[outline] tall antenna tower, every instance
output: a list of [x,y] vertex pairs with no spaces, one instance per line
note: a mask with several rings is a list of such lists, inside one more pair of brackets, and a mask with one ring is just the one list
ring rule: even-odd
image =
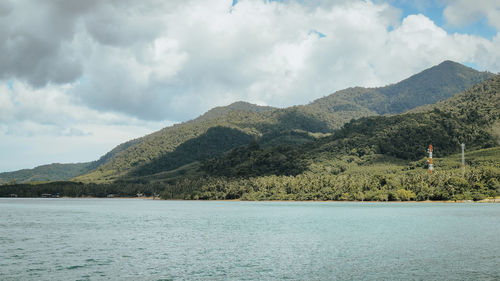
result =
[[461,152],[462,150],[461,159],[461,167],[463,175],[465,175],[465,160],[464,153],[465,147],[465,143],[462,143],[461,146]]
[[434,169],[433,160],[433,154],[432,156],[433,150],[433,146],[431,145],[430,144],[428,150],[429,156],[428,163],[429,161],[428,170],[430,174],[432,174]]

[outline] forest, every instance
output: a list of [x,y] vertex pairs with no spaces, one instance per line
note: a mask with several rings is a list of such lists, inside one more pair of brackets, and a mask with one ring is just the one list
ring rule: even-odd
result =
[[[155,133],[120,145],[97,161],[67,167],[68,173],[88,171],[68,181],[42,181],[23,183],[5,182],[0,189],[0,196],[38,197],[46,193],[75,197],[87,196],[105,197],[109,194],[120,196],[134,196],[138,193],[149,195],[158,194],[165,199],[218,200],[339,200],[378,201],[469,200],[478,200],[500,196],[500,75],[493,76],[452,97],[433,104],[425,104],[400,114],[381,115],[364,113],[366,108],[356,111],[360,118],[352,118],[336,129],[328,119],[333,116],[339,117],[360,105],[336,103],[328,105],[327,98],[312,102],[310,107],[294,107],[283,110],[235,102],[232,107],[216,108],[194,120],[163,129]],[[425,77],[417,75],[390,87],[362,90],[375,98],[381,95],[400,96],[422,79],[429,79],[424,71]],[[427,146],[433,144],[436,169],[431,175],[427,170]],[[460,143],[466,143],[466,161],[465,172],[460,167]],[[444,92],[457,90],[448,84],[435,81]],[[49,173],[60,166],[50,165],[40,170]],[[471,83],[479,78],[473,75],[462,84]],[[431,91],[433,87],[428,86],[418,91]],[[319,106],[324,108],[319,113],[313,109]],[[24,171],[22,175],[28,176],[30,171]],[[444,64],[448,68],[456,65]],[[338,93],[335,98],[343,97]]]
[[242,177],[237,173],[232,177],[222,175],[193,178],[185,177],[174,182],[149,181],[145,182],[117,182],[105,184],[85,183],[67,181],[33,184],[13,184],[5,185],[0,188],[0,197],[8,197],[12,194],[22,197],[40,197],[44,194],[72,197],[106,197],[110,194],[119,197],[130,197],[140,193],[149,196],[160,194],[163,199],[214,200],[314,200],[363,201],[413,201],[436,200],[478,200],[500,196],[500,147],[478,150],[466,154],[467,164],[464,173],[460,167],[460,155],[456,154],[445,158],[436,158],[436,171],[429,175],[425,160],[408,162],[381,155],[366,155],[362,157],[345,156],[341,159],[328,161],[314,167],[306,172],[290,174],[286,173],[262,173],[261,167],[254,171],[251,177]]

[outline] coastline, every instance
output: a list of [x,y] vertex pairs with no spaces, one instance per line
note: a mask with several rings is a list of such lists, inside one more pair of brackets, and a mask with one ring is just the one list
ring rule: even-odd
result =
[[90,196],[78,197],[70,197],[64,196],[62,197],[53,197],[49,198],[39,197],[0,197],[0,199],[5,198],[20,199],[24,198],[25,199],[107,199],[111,200],[116,199],[132,199],[136,200],[140,199],[144,200],[167,201],[189,201],[212,202],[314,202],[323,203],[327,202],[338,203],[344,202],[345,203],[449,203],[500,203],[500,198],[489,198],[476,201],[470,200],[442,200],[408,201],[360,201],[338,200],[243,200],[239,199],[217,200],[196,200],[174,199],[162,199],[158,197],[154,197],[150,196],[146,197],[114,197],[110,198],[106,197],[94,197]]

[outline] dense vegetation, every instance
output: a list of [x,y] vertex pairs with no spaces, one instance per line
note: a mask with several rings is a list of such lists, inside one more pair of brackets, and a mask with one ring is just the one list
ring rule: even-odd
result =
[[[62,166],[54,166],[51,172],[41,174],[34,170],[21,173],[8,173],[0,174],[0,182],[8,182],[14,179],[18,182],[31,182],[43,180],[62,180],[77,177],[76,180],[87,182],[111,182],[124,177],[131,177],[175,169],[189,162],[201,161],[241,145],[241,138],[234,138],[234,143],[225,142],[221,148],[211,149],[210,140],[226,138],[219,129],[219,136],[207,137],[207,133],[213,136],[214,132],[208,132],[209,128],[222,127],[230,128],[248,135],[250,139],[257,138],[262,146],[276,146],[284,144],[295,145],[312,141],[323,134],[329,134],[341,127],[350,120],[387,113],[396,113],[447,98],[489,77],[491,73],[479,72],[454,62],[446,61],[439,65],[424,71],[398,83],[380,88],[351,88],[337,92],[306,105],[280,109],[241,102],[237,102],[225,107],[217,107],[191,121],[169,127],[149,135],[123,143],[96,161],[91,162],[85,169],[79,170]],[[199,146],[195,149],[194,143]]]
[[140,141],[140,139],[135,139],[119,145],[96,161],[81,163],[73,163],[65,164],[55,163],[36,167],[32,169],[25,169],[17,171],[0,173],[0,184],[11,183],[31,183],[51,181],[58,181],[67,180],[87,173],[106,163],[117,154]]
[[[387,163],[372,165],[366,165],[361,158],[353,157],[351,163],[356,162],[358,166],[352,169],[347,168],[344,172],[334,169],[320,173],[316,172],[307,172],[294,176],[284,176],[274,175],[258,177],[242,178],[211,177],[201,180],[182,181],[168,186],[161,195],[165,198],[204,199],[280,200],[349,200],[370,201],[451,200],[479,200],[500,195],[500,166],[468,166],[466,174],[462,175],[458,164],[454,169],[448,169],[441,167],[433,174],[428,174],[425,168],[421,166],[413,169],[408,168],[417,163],[406,166],[391,165]],[[494,159],[498,159],[500,155],[500,150],[496,149]]]
[[[178,196],[199,199],[247,199],[350,200],[423,200],[476,199],[499,195],[500,167],[500,148],[484,149],[498,145],[498,136],[494,135],[500,119],[500,75],[486,81],[449,100],[405,114],[391,116],[369,117],[351,121],[334,134],[303,145],[261,148],[254,144],[236,149],[223,155],[203,162],[200,167],[207,177],[178,181],[167,186],[166,198]],[[432,175],[426,174],[425,149],[431,142],[435,148],[435,154],[444,157],[459,151],[461,142],[465,142],[470,152],[467,157],[469,163],[466,175],[462,175],[457,160],[450,162],[447,158],[437,160],[439,171]]]
[[487,72],[478,72],[473,69],[451,61],[446,61],[436,66],[432,67],[398,83],[378,88],[366,88],[358,87],[345,89],[337,92],[331,95],[317,100],[306,107],[310,108],[320,112],[357,111],[372,115],[401,113],[422,105],[433,104],[439,101],[449,98],[458,93],[492,76],[492,74]]
[[[375,89],[354,88],[339,92],[308,105],[281,109],[257,106],[239,102],[228,107],[216,108],[194,120],[167,128],[147,136],[122,144],[96,162],[89,163],[84,167],[93,171],[77,178],[75,182],[64,182],[35,185],[9,185],[1,187],[0,197],[14,192],[20,196],[38,196],[43,193],[58,193],[62,196],[105,196],[110,193],[131,196],[138,192],[149,194],[161,192],[164,199],[319,200],[372,200],[379,201],[402,200],[477,200],[500,195],[500,149],[498,145],[500,130],[500,75],[494,76],[445,101],[419,107],[403,114],[388,116],[373,116],[402,106],[401,102],[390,105],[385,109],[372,107],[378,103],[387,105],[387,98],[422,95],[417,101],[410,102],[412,107],[424,104],[430,92],[438,91],[437,98],[445,97],[457,89],[491,74],[480,73],[451,62],[446,62],[394,85]],[[430,176],[426,171],[426,149],[429,144],[434,144],[436,172]],[[463,141],[467,146],[467,168],[465,174],[460,170],[458,152]]]
[[233,148],[247,144],[255,138],[246,133],[239,130],[225,127],[212,127],[199,137],[191,139],[181,144],[173,151],[159,157],[144,165],[139,167],[131,172],[131,175],[136,176],[148,175],[167,170],[172,170],[179,167],[198,160],[204,160],[218,155]]
[[[225,107],[218,107],[191,121],[166,128],[137,140],[134,144],[116,153],[106,162],[100,165],[92,172],[76,179],[87,182],[108,182],[129,176],[144,175],[148,173],[175,169],[189,161],[203,161],[208,155],[202,151],[211,144],[207,141],[206,134],[209,128],[224,127],[238,130],[252,137],[259,138],[262,146],[272,146],[286,144],[298,144],[313,140],[307,133],[331,133],[353,119],[388,113],[396,113],[447,98],[491,76],[490,73],[480,72],[456,63],[447,61],[411,77],[399,83],[380,88],[353,88],[337,92],[304,106],[298,106],[282,109],[254,105],[242,102],[238,102]],[[188,141],[199,142],[199,151],[187,150],[178,147]],[[224,148],[230,149],[241,145],[237,137],[234,144],[225,144]],[[170,156],[186,160],[181,161],[167,160]],[[298,134],[293,132],[307,132],[304,134]],[[179,165],[172,165],[175,161]]]
[[0,197],[7,197],[13,194],[22,197],[39,197],[43,194],[76,197],[86,196],[105,197],[109,194],[120,196],[135,196],[138,192],[148,196],[160,193],[164,199],[231,199],[254,200],[348,200],[371,201],[450,200],[479,200],[500,195],[500,147],[486,149],[466,153],[467,165],[464,175],[460,168],[460,158],[458,154],[443,158],[436,158],[436,171],[431,175],[427,173],[425,160],[408,162],[381,155],[374,155],[359,157],[349,156],[316,163],[309,171],[295,175],[271,175],[248,177],[233,177],[217,176],[193,178],[184,177],[172,183],[158,182],[118,182],[107,184],[88,184],[73,182],[57,182],[42,184],[26,184],[8,185],[0,187]]
[[44,165],[31,169],[25,169],[13,172],[0,173],[0,184],[5,183],[17,183],[38,182],[59,180],[63,180],[71,178],[88,172],[92,169],[91,167],[92,163],[61,164],[53,164]]
[[46,194],[51,196],[70,197],[106,197],[111,194],[117,197],[135,197],[139,193],[145,196],[152,196],[159,193],[164,187],[159,185],[135,183],[121,183],[119,182],[107,184],[86,183],[67,181],[55,181],[55,182],[35,184],[9,184],[0,187],[0,197],[8,197],[12,196],[23,197],[41,197]]

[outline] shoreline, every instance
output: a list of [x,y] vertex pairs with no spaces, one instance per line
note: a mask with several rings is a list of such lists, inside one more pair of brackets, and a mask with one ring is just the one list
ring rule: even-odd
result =
[[6,198],[15,199],[107,199],[111,200],[116,199],[133,199],[135,200],[140,199],[144,200],[167,201],[188,201],[211,202],[311,202],[326,203],[324,202],[340,203],[344,202],[345,203],[500,203],[500,198],[489,198],[481,200],[476,201],[470,200],[442,200],[406,201],[360,201],[338,200],[243,200],[239,199],[217,200],[196,200],[174,199],[162,199],[158,197],[151,197],[153,196],[145,197],[114,197],[110,198],[106,197],[94,197],[90,196],[78,197],[69,197],[65,196],[63,197],[52,197],[48,198],[40,197],[0,197],[0,199]]

